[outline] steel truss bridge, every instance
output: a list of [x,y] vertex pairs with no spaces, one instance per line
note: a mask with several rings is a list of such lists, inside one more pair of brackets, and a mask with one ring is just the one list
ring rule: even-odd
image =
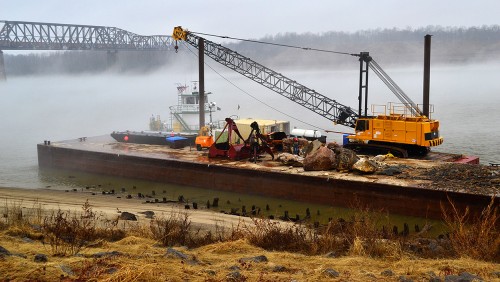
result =
[[173,50],[174,42],[170,36],[160,35],[143,36],[119,28],[113,27],[80,25],[49,23],[13,21],[0,21],[0,50],[91,50],[114,51],[128,50],[149,51],[164,51]]

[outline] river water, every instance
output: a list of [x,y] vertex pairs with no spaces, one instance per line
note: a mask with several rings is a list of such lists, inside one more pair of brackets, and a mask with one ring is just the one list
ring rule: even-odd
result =
[[[186,75],[172,69],[165,69],[152,74],[138,75],[120,75],[108,74],[73,76],[51,76],[9,77],[7,81],[0,83],[0,187],[37,188],[51,187],[58,189],[97,187],[115,189],[125,188],[130,192],[133,186],[147,193],[153,190],[174,199],[183,194],[203,203],[223,193],[204,192],[200,189],[74,173],[64,173],[40,171],[37,162],[36,144],[48,140],[54,141],[108,134],[115,130],[142,130],[147,128],[150,116],[160,114],[164,119],[168,118],[168,106],[177,104],[176,84],[197,80],[196,73]],[[499,65],[470,65],[472,66],[433,67],[431,75],[431,100],[435,111],[431,117],[441,120],[441,134],[446,142],[433,150],[479,156],[482,164],[500,163],[499,141],[500,137],[500,85],[498,81]],[[222,75],[207,70],[205,90],[214,93],[209,96],[222,110],[213,114],[215,121],[235,114],[243,118],[290,120],[292,128],[309,128],[314,125],[322,129],[347,132],[348,128],[335,125],[238,74],[215,67]],[[356,107],[358,90],[357,69],[337,71],[291,71],[284,74],[309,87],[343,104]],[[422,71],[418,68],[385,69],[406,93],[419,104],[422,98]],[[384,104],[398,101],[373,74],[370,79],[370,104]],[[229,195],[221,202],[236,205],[248,196]],[[280,214],[287,208],[285,202],[274,202],[272,206],[276,214]],[[247,209],[254,203],[264,207],[268,200],[253,198],[246,201]],[[328,135],[328,140],[341,141],[341,135]],[[299,206],[295,208],[303,214],[306,206]],[[264,101],[271,108],[256,100]],[[319,207],[324,210],[330,207]]]

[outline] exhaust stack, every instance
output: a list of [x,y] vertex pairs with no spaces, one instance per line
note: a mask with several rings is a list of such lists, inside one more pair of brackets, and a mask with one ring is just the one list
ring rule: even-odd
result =
[[429,117],[430,105],[430,96],[429,92],[430,86],[430,67],[431,45],[431,36],[433,36],[428,34],[425,36],[424,57],[424,68],[423,91],[423,114],[427,117]]

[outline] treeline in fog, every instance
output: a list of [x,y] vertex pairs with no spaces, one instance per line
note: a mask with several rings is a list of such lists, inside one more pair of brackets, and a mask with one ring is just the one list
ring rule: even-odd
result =
[[[304,34],[288,33],[265,37],[258,40],[266,42],[356,54],[366,50],[378,62],[383,65],[398,65],[423,64],[424,42],[424,37],[427,33],[432,35],[431,55],[433,64],[447,64],[489,62],[496,59],[500,59],[500,25],[479,27],[461,28],[429,27],[417,29],[383,29],[360,31],[354,33],[340,32],[328,32],[321,34],[310,33]],[[332,66],[354,66],[357,62],[355,57],[330,53],[300,50],[292,48],[278,47],[247,42],[227,45],[230,49],[235,49],[240,53],[266,65],[295,67],[308,66],[318,68],[332,68]]]
[[7,75],[24,75],[47,74],[71,74],[94,73],[109,71],[123,73],[143,73],[153,71],[160,67],[168,64],[171,58],[173,52],[161,51],[123,51],[117,52],[95,51],[53,51],[46,53],[34,53],[13,55],[9,55],[8,51],[4,51],[4,55],[5,67]]
[[[376,61],[383,65],[401,65],[422,64],[423,58],[424,35],[432,34],[432,64],[453,64],[489,62],[500,59],[500,25],[488,26],[463,28],[431,26],[417,29],[383,29],[367,30],[350,33],[346,32],[307,33],[303,34],[287,33],[268,36],[254,40],[272,43],[356,54],[362,51],[368,51]],[[163,66],[181,64],[190,56],[192,61],[193,54],[180,44],[179,54],[169,51],[162,52],[142,51],[122,51],[110,54],[103,51],[66,51],[20,55],[9,55],[8,51],[4,51],[6,71],[8,75],[22,75],[67,73],[71,74],[110,71],[125,73],[143,73],[153,71]],[[283,67],[290,68],[324,68],[357,66],[357,58],[353,56],[274,46],[243,41],[235,41],[224,45],[266,66],[273,68]]]

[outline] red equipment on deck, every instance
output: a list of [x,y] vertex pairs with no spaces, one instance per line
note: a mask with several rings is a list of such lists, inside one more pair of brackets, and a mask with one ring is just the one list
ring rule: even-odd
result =
[[[232,160],[238,160],[253,157],[253,160],[256,161],[259,153],[268,152],[274,160],[274,156],[270,148],[265,140],[260,133],[257,122],[253,122],[251,126],[252,130],[248,138],[244,139],[241,135],[233,119],[229,118],[225,118],[226,125],[215,141],[210,147],[208,156],[211,158],[220,157],[227,157]],[[242,144],[232,144],[232,136],[233,132],[237,134],[240,139],[245,143]],[[218,141],[226,130],[226,128],[228,133],[227,136],[228,140],[225,142],[218,143]],[[261,144],[259,144],[257,138],[261,140]],[[255,130],[255,135],[252,134]],[[253,138],[252,142],[249,141]]]

